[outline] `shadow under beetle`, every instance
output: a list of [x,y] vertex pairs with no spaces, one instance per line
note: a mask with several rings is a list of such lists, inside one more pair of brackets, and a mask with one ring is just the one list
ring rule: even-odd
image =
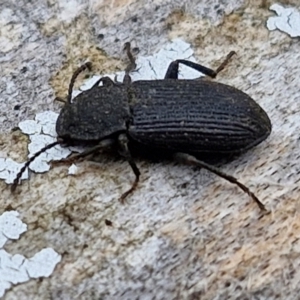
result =
[[24,171],[37,156],[58,144],[62,144],[66,146],[88,143],[95,144],[91,148],[64,161],[70,161],[87,156],[105,148],[116,147],[120,155],[128,161],[135,175],[135,180],[130,189],[123,194],[119,200],[123,201],[136,188],[140,177],[140,172],[131,154],[131,147],[136,148],[151,149],[169,153],[178,161],[187,164],[201,167],[237,185],[255,201],[261,210],[266,210],[264,205],[260,201],[249,189],[235,178],[224,173],[214,166],[198,159],[209,154],[218,158],[229,156],[238,155],[257,145],[269,136],[272,127],[269,117],[261,107],[249,96],[236,88],[223,84],[202,79],[194,80],[178,80],[178,72],[179,64],[183,64],[201,72],[213,78],[225,67],[234,52],[230,52],[225,60],[216,71],[187,60],[175,60],[169,66],[164,79],[160,80],[141,80],[132,82],[129,73],[136,68],[135,60],[130,49],[130,44],[126,42],[125,47],[130,63],[126,69],[123,82],[113,81],[107,77],[103,77],[90,89],[71,99],[74,83],[78,75],[87,68],[91,69],[91,63],[87,63],[75,71],[71,79],[69,87],[67,101],[61,111],[56,124],[56,129],[58,136],[57,141],[44,147],[27,161],[17,175],[11,188],[14,192]]

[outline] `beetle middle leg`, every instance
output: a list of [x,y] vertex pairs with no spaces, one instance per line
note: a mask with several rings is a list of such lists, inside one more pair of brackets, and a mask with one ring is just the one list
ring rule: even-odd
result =
[[119,146],[119,151],[120,155],[126,159],[130,165],[135,175],[135,180],[130,189],[129,189],[124,193],[121,196],[119,200],[122,203],[124,203],[125,198],[135,190],[138,184],[140,175],[140,172],[135,162],[134,161],[128,148],[128,139],[126,135],[124,134],[120,134],[119,138],[118,136]]
[[[125,198],[135,190],[138,184],[140,175],[140,172],[135,162],[134,161],[128,148],[128,139],[126,135],[124,134],[120,134],[118,138],[119,154],[124,158],[125,158],[131,167],[135,175],[135,180],[130,189],[129,189],[124,193],[123,193],[119,199],[120,203],[124,203]],[[106,139],[102,141],[97,145],[84,151],[84,152],[77,154],[72,157],[62,160],[51,162],[55,164],[66,163],[72,163],[76,160],[83,158],[92,154],[102,149],[104,149],[112,146],[116,143],[116,139]]]
[[255,194],[250,191],[248,187],[241,183],[234,177],[225,173],[214,167],[204,162],[197,159],[193,156],[188,154],[182,153],[176,153],[174,156],[176,160],[180,162],[185,164],[197,166],[205,169],[234,184],[235,184],[252,198],[256,203],[261,210],[265,212],[267,211],[264,205],[255,195]]
[[170,64],[165,75],[165,79],[178,79],[179,68],[179,64],[183,64],[200,72],[212,78],[216,77],[218,73],[222,71],[228,63],[231,58],[235,53],[234,51],[231,51],[224,60],[219,67],[215,70],[208,68],[200,64],[191,61],[185,60],[180,59],[172,62]]

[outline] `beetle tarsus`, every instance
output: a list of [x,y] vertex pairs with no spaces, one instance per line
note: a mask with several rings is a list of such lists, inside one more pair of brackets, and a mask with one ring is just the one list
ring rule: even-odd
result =
[[225,59],[218,68],[217,67],[216,74],[218,74],[220,72],[226,67],[233,55],[237,54],[236,53],[235,51],[231,51],[227,56]]

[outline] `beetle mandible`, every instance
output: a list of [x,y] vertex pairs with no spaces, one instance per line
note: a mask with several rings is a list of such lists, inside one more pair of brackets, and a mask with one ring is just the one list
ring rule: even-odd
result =
[[[70,161],[87,156],[107,147],[116,147],[119,153],[130,165],[135,175],[135,180],[131,187],[120,198],[121,202],[136,189],[140,176],[140,172],[132,155],[132,149],[151,149],[170,154],[178,161],[203,168],[215,174],[236,185],[249,195],[257,204],[261,210],[266,210],[264,205],[260,201],[246,186],[233,177],[223,172],[203,159],[208,155],[220,159],[241,154],[260,143],[270,135],[272,127],[268,115],[255,101],[246,94],[236,88],[220,83],[204,80],[178,80],[179,64],[183,64],[196,70],[212,78],[222,71],[235,52],[230,52],[224,61],[216,71],[212,70],[194,62],[178,59],[169,65],[164,80],[142,80],[131,82],[130,72],[136,68],[135,59],[131,52],[130,43],[126,43],[125,47],[130,63],[126,69],[123,82],[114,81],[107,77],[103,77],[96,82],[91,89],[83,92],[72,100],[72,92],[75,81],[78,75],[87,68],[91,69],[91,63],[86,63],[75,71],[70,82],[67,100],[58,117],[56,127],[58,137],[57,141],[46,146],[30,158],[21,169],[14,180],[11,190],[15,190],[24,171],[37,156],[58,144],[67,146],[90,143],[94,146],[81,153],[64,161]],[[99,87],[101,81],[103,85]]]

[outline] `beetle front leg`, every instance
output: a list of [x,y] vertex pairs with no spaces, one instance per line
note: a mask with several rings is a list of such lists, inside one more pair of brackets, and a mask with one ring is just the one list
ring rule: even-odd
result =
[[124,203],[125,198],[135,190],[138,184],[140,175],[140,172],[135,162],[134,161],[128,148],[128,139],[126,135],[125,134],[121,134],[118,138],[119,144],[119,151],[120,155],[126,159],[130,165],[135,175],[135,180],[130,189],[126,191],[126,192],[122,194],[119,200],[122,203]]
[[231,51],[227,56],[220,66],[218,67],[216,71],[206,67],[194,62],[186,60],[181,60],[181,59],[171,62],[167,70],[165,77],[165,79],[178,79],[179,68],[179,64],[183,64],[204,74],[209,77],[214,78],[216,77],[218,73],[222,71],[228,63],[231,58],[235,53],[234,51]]
[[95,146],[91,148],[89,148],[82,152],[74,155],[70,157],[63,159],[59,160],[55,160],[51,162],[51,165],[57,165],[67,163],[73,163],[78,160],[83,159],[83,158],[95,153],[102,149],[108,148],[114,146],[112,145],[116,144],[116,140],[114,139],[105,139],[100,142]]
[[264,205],[255,195],[255,194],[250,191],[248,187],[247,187],[241,183],[234,177],[225,173],[210,165],[204,162],[197,159],[193,156],[188,154],[182,153],[176,153],[175,155],[175,159],[180,162],[185,164],[197,166],[205,169],[215,174],[232,183],[235,184],[252,198],[256,203],[261,210],[265,212],[267,211]]

